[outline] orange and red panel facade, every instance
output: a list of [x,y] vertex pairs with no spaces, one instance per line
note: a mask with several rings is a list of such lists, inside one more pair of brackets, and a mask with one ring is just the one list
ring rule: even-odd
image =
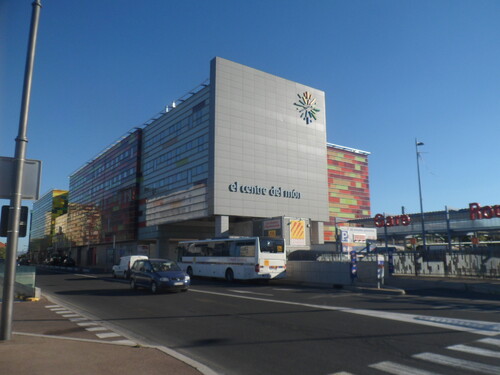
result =
[[368,217],[371,215],[370,200],[369,178],[368,157],[370,153],[368,152],[329,143],[327,144],[328,180],[329,216],[329,222],[324,223],[324,239],[326,242],[335,241],[336,232],[335,227],[337,224],[348,220]]

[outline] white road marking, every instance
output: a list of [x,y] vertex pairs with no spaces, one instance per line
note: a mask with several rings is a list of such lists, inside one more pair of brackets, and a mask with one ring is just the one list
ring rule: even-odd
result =
[[76,276],[84,277],[88,278],[92,278],[96,279],[99,277],[91,275],[79,274],[73,274]]
[[477,341],[488,344],[500,347],[500,339],[489,338],[485,338]]
[[88,328],[85,329],[90,332],[101,331],[110,331],[107,328],[100,326],[96,327],[92,327]]
[[495,358],[500,358],[500,352],[492,350],[485,349],[473,347],[467,345],[463,345],[459,344],[460,345],[455,345],[447,347],[447,349],[473,354],[483,356]]
[[79,322],[88,320],[89,319],[82,317],[78,317],[80,318],[74,318],[68,319],[72,322]]
[[119,337],[120,335],[113,332],[109,332],[107,333],[102,333],[96,334],[96,336],[102,339],[103,338]]
[[71,314],[66,314],[62,315],[62,317],[69,318],[73,318],[80,317],[80,315],[78,314],[73,313]]
[[394,375],[439,375],[438,373],[432,372],[396,363],[388,361],[378,363],[368,366]]
[[57,308],[63,308],[59,305],[46,305],[45,308],[50,308],[48,309]]
[[253,292],[249,291],[235,290],[227,290],[229,291],[242,294],[251,294],[267,296],[273,296],[273,294],[269,294]]
[[73,313],[72,311],[68,310],[64,309],[66,310],[54,311],[55,313],[60,315],[64,314]]
[[97,326],[98,324],[99,323],[91,322],[80,322],[82,323],[77,323],[78,326],[86,327],[89,326]]
[[408,323],[417,324],[473,333],[488,336],[495,336],[500,334],[500,323],[493,322],[459,319],[436,317],[421,315],[397,313],[393,312],[351,308],[347,307],[320,305],[280,300],[276,300],[218,292],[207,291],[191,288],[190,291],[206,294],[218,295],[233,298],[247,299],[262,302],[297,306],[348,313],[377,318],[399,321]]
[[112,343],[120,345],[131,346],[136,346],[137,344],[137,343],[130,340],[123,339],[125,340],[117,340],[111,341]]
[[414,355],[411,357],[442,365],[468,370],[485,374],[496,375],[500,374],[500,367],[481,363],[477,362],[464,360],[460,359],[437,354],[427,352]]

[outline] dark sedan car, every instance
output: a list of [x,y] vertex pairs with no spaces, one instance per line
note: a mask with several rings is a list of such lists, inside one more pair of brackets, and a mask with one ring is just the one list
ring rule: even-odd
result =
[[140,259],[135,262],[131,268],[130,272],[130,287],[133,289],[137,289],[137,287],[142,287],[149,288],[152,293],[156,293],[162,290],[179,291],[187,291],[190,285],[190,277],[180,269],[176,262],[168,259]]

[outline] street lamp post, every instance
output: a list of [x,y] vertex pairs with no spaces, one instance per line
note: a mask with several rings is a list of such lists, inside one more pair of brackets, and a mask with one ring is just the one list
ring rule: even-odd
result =
[[418,146],[422,146],[425,144],[422,142],[418,142],[416,138],[415,141],[416,154],[417,164],[417,171],[418,177],[419,195],[420,206],[421,220],[421,226],[422,234],[423,248],[424,252],[427,250],[426,241],[425,229],[423,204],[422,195],[421,180],[420,175],[419,158],[420,154],[418,150]]

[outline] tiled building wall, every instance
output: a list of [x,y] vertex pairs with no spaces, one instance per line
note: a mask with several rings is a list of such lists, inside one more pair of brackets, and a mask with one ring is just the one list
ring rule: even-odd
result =
[[325,233],[325,241],[335,241],[335,222],[371,216],[370,207],[369,175],[368,164],[368,153],[360,153],[328,145],[327,148],[328,172],[328,183],[329,211],[330,221],[324,225]]

